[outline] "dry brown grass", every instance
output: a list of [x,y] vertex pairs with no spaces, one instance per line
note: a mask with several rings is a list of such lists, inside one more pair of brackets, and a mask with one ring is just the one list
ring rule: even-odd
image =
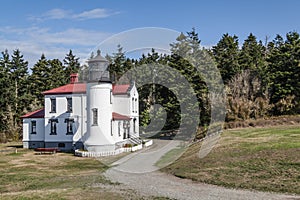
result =
[[277,192],[293,193],[300,194],[300,125],[296,126],[278,126],[270,128],[254,128],[230,130],[226,131],[222,135],[221,139],[209,155],[202,159],[198,158],[197,154],[202,143],[198,143],[192,146],[178,161],[167,167],[163,171],[173,174],[179,177],[192,179],[196,181],[236,188],[243,188]]

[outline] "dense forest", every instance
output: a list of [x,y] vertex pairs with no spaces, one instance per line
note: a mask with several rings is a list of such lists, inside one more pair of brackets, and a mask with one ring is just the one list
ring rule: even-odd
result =
[[[175,69],[185,77],[196,93],[200,115],[199,126],[206,126],[209,122],[210,111],[207,86],[200,73],[196,71],[192,63],[187,59],[180,56],[183,51],[187,54],[196,52],[200,54],[204,52],[211,57],[221,74],[225,86],[226,96],[226,122],[266,118],[273,116],[300,114],[300,38],[298,32],[289,32],[284,36],[278,35],[269,42],[267,37],[264,41],[258,40],[252,33],[240,45],[238,36],[234,35],[224,34],[217,44],[209,48],[203,48],[197,33],[193,29],[189,32],[180,34],[175,42],[171,44],[171,55],[165,55],[159,54],[154,50],[138,59],[128,59],[121,45],[116,46],[116,53],[106,56],[110,62],[109,69],[112,77],[116,81],[127,71],[136,67],[154,63],[160,68],[167,66]],[[43,53],[39,60],[30,69],[20,50],[16,49],[10,54],[7,50],[3,50],[0,60],[0,102],[1,106],[0,115],[0,142],[20,139],[22,129],[20,116],[43,106],[43,91],[63,85],[69,82],[69,74],[80,72],[80,76],[83,81],[88,67],[84,65],[80,66],[79,58],[70,50],[62,61],[58,59],[47,59]],[[149,123],[149,111],[154,103],[162,104],[168,115],[164,129],[176,129],[181,118],[179,104],[174,95],[166,88],[158,84],[139,87],[140,101],[140,122],[142,126]],[[147,76],[145,73],[140,76]]]

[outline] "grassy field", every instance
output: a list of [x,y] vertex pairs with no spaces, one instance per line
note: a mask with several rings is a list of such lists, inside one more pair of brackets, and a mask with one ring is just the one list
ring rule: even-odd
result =
[[197,158],[197,152],[199,151],[201,143],[195,144],[190,147],[178,161],[161,170],[179,177],[191,179],[195,181],[224,186],[232,188],[242,188],[276,192],[300,194],[300,126],[293,126],[279,126],[268,128],[254,128],[227,130],[223,133],[218,143],[209,155],[202,159]]
[[17,154],[14,149],[10,150],[7,146],[13,144],[0,144],[0,199],[28,200],[43,199],[104,199],[164,199],[166,198],[152,197],[144,197],[140,196],[131,190],[125,189],[116,183],[112,183],[104,178],[103,173],[107,168],[106,165],[102,164],[99,160],[90,158],[82,158],[76,157],[71,154],[60,153],[51,155],[35,155],[34,151],[19,148]]

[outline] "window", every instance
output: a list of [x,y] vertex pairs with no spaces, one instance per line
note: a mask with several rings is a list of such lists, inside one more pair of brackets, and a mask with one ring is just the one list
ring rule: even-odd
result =
[[58,123],[58,119],[51,119],[49,120],[50,126],[50,135],[57,135],[57,129],[56,124]]
[[118,125],[118,135],[120,138],[121,134],[121,122],[119,120]]
[[112,104],[112,90],[110,90],[110,104]]
[[49,99],[51,100],[51,105],[50,112],[52,113],[56,113],[56,99],[54,98]]
[[136,118],[134,118],[133,121],[133,128],[135,134],[136,132]]
[[136,99],[135,97],[135,111],[137,114],[138,106],[137,97]]
[[92,124],[93,126],[97,126],[98,124],[98,109],[97,108],[93,108],[92,111],[92,121],[93,123]]
[[67,99],[67,112],[71,113],[72,111],[72,98],[70,97],[68,98]]
[[36,134],[36,121],[31,121],[31,134]]
[[65,148],[65,143],[58,143],[58,147],[63,148]]
[[73,135],[73,127],[74,119],[65,119],[65,123],[67,123],[67,133],[65,134],[69,135]]
[[133,113],[135,108],[134,103],[134,98],[132,98],[132,111]]
[[113,120],[111,120],[110,126],[111,132],[111,136],[113,136]]

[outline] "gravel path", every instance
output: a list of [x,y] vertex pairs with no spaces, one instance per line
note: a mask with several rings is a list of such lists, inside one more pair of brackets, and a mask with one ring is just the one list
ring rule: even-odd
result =
[[[121,183],[129,189],[132,189],[145,196],[162,196],[180,200],[216,200],[214,199],[230,200],[281,200],[285,199],[290,200],[300,199],[300,196],[296,196],[279,194],[245,190],[228,189],[223,187],[194,182],[190,180],[177,178],[177,177],[160,172],[155,170],[154,163],[158,160],[157,155],[161,155],[179,144],[175,142],[171,143],[155,141],[156,145],[151,148],[144,150],[139,153],[131,154],[120,160],[115,163],[116,166],[109,169],[105,174],[106,177],[112,181]],[[144,171],[140,169],[145,169]]]

